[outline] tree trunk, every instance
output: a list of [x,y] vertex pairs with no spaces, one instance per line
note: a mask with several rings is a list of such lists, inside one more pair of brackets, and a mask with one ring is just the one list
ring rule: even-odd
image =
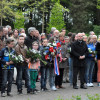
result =
[[1,18],[0,24],[2,27],[2,16]]

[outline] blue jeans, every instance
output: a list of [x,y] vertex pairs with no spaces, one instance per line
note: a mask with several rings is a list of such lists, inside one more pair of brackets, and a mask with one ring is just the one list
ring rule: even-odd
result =
[[71,86],[73,83],[73,59],[71,57],[67,60],[69,60],[69,79]]
[[21,91],[22,89],[22,81],[23,77],[22,79],[23,71],[25,73],[25,77],[24,75],[25,79],[25,83],[27,87],[27,91],[30,91],[29,76],[29,71],[27,66],[20,66],[18,67],[17,68],[17,87],[18,91]]
[[45,89],[46,88],[46,84],[48,76],[48,67],[46,66],[47,67],[42,67],[40,68],[41,74],[41,82],[40,80],[41,84],[41,89]]
[[[14,69],[3,69],[2,72],[2,82],[1,93],[5,93],[6,83],[7,85],[7,93],[11,92],[12,81],[14,72]],[[8,81],[8,85],[7,83]]]
[[55,78],[54,67],[53,66],[49,68],[49,83],[51,89],[54,85],[55,87]]
[[85,79],[86,83],[92,83],[92,76],[95,63],[95,61],[90,59],[91,58],[87,58],[86,61],[85,76]]

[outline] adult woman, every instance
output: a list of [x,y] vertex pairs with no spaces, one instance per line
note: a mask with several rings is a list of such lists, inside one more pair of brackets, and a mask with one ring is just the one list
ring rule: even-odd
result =
[[63,34],[59,34],[59,40],[61,44],[61,51],[62,61],[59,61],[59,67],[60,75],[56,75],[55,82],[56,88],[63,88],[62,83],[63,78],[63,74],[64,68],[66,68],[68,64],[67,50],[67,47],[65,43],[64,36]]
[[94,86],[92,80],[93,69],[95,65],[95,45],[93,43],[93,36],[89,36],[87,45],[89,52],[89,53],[86,59],[86,64],[85,75],[85,79],[87,86],[93,87]]

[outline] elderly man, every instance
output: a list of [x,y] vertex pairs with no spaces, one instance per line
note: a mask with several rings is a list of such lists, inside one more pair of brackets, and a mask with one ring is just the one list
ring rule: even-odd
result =
[[12,27],[9,25],[7,25],[6,28],[8,28],[8,32],[11,32],[12,31]]
[[28,48],[32,48],[32,43],[35,41],[39,41],[39,32],[38,35],[36,35],[37,31],[35,27],[31,27],[29,28],[28,29],[28,35],[25,40],[25,44]]
[[89,34],[91,35],[95,35],[96,34],[92,31],[91,30]]
[[85,59],[87,55],[88,51],[87,45],[86,44],[83,40],[83,36],[80,32],[79,34],[78,32],[77,41],[75,41],[72,45],[72,51],[71,51],[73,55],[73,87],[74,89],[78,89],[77,82],[77,78],[78,72],[82,73],[80,75],[80,88],[84,89],[88,89],[84,86],[84,75],[85,71],[84,73],[85,69]]

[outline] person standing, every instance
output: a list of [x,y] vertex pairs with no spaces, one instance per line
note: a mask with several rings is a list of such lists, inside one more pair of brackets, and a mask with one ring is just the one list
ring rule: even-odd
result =
[[18,43],[16,47],[15,46],[16,55],[22,55],[22,56],[24,60],[24,62],[20,64],[17,64],[16,68],[17,66],[17,84],[18,94],[22,94],[22,76],[24,72],[25,74],[24,73],[25,77],[24,75],[25,79],[25,83],[27,88],[27,93],[30,93],[30,87],[29,80],[28,67],[28,62],[27,64],[28,60],[26,57],[26,53],[27,47],[24,43],[24,41],[25,37],[21,35],[18,37]]
[[92,79],[93,71],[95,64],[95,45],[93,43],[93,38],[95,37],[91,36],[88,38],[88,42],[87,46],[89,50],[90,48],[88,56],[86,58],[86,64],[85,75],[85,79],[87,86],[93,87],[93,83]]
[[[13,50],[14,42],[15,41],[10,38],[9,38],[6,40],[7,46],[0,51],[0,60],[2,64],[1,63],[2,71],[2,82],[1,93],[1,97],[5,97],[6,95],[5,93],[6,89],[5,91],[6,87],[6,83],[7,84],[7,96],[12,96],[11,92],[12,82],[14,70],[14,65],[12,61],[10,60],[10,56],[15,54],[15,50]],[[7,83],[8,81],[8,85]]]
[[98,66],[97,77],[98,86],[100,87],[100,38],[99,36],[98,41],[96,46],[97,56],[97,64]]
[[78,33],[77,38],[77,40],[72,44],[71,48],[72,48],[71,52],[73,55],[73,87],[74,89],[78,89],[77,82],[77,78],[78,72],[82,73],[80,75],[80,88],[84,89],[88,89],[87,88],[84,84],[84,80],[85,68],[85,61],[88,51],[87,45],[86,44],[83,40],[83,37],[81,33]]

